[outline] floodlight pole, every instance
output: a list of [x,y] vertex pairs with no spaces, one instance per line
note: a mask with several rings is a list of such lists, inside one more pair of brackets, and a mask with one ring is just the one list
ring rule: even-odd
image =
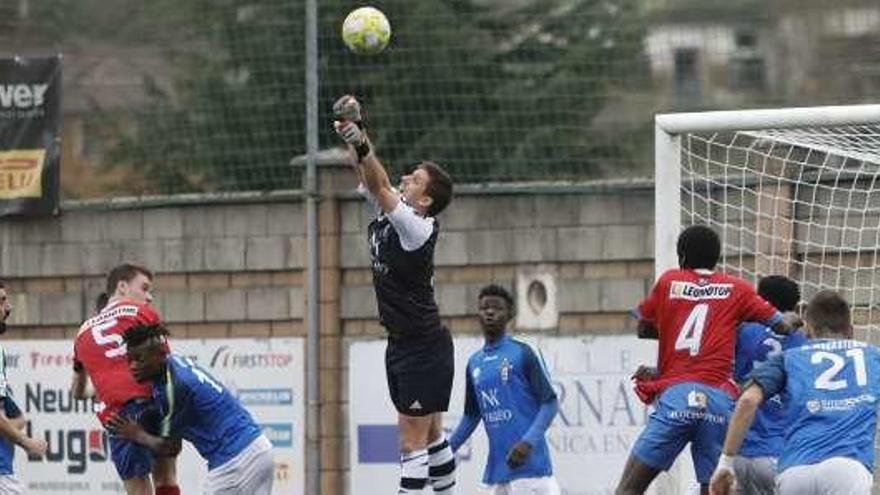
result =
[[317,0],[305,0],[305,43],[306,55],[305,59],[306,91],[306,179],[307,275],[307,325],[306,354],[306,447],[305,451],[306,463],[306,493],[310,495],[321,495],[320,475],[321,463],[319,431],[320,433],[319,368],[318,364],[320,328],[319,315],[319,262],[318,213],[319,191],[316,163],[319,145],[318,136],[318,31]]

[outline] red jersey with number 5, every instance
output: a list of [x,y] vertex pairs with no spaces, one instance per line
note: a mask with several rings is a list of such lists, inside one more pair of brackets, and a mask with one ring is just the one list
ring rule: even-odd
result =
[[738,325],[745,321],[760,322],[772,327],[782,315],[771,305],[758,295],[750,284],[739,278],[707,270],[668,270],[661,276],[648,296],[638,307],[639,317],[652,323],[659,333],[657,394],[674,383],[693,381],[724,389],[736,397],[737,388],[732,379]]
[[74,344],[74,361],[83,367],[90,377],[99,401],[104,404],[104,410],[98,413],[100,419],[104,419],[117,410],[129,400],[139,398],[152,398],[151,383],[137,383],[129,370],[126,348],[123,344],[123,336],[127,330],[139,324],[152,325],[160,323],[160,319],[153,306],[128,300],[119,300],[107,305],[100,313],[84,322],[80,328]]

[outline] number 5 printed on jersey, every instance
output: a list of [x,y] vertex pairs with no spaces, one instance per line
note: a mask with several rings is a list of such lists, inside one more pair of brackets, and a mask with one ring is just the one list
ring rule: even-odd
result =
[[99,346],[114,346],[103,354],[108,358],[115,358],[127,355],[127,348],[123,341],[123,337],[118,334],[105,334],[105,332],[113,328],[117,325],[117,319],[113,318],[97,324],[90,329],[94,340]]

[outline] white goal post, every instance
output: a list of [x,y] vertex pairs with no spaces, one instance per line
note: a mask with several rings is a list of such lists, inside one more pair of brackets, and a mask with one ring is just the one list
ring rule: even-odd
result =
[[875,324],[871,308],[880,303],[874,296],[874,286],[880,284],[880,276],[874,276],[880,255],[880,105],[856,105],[781,109],[662,114],[655,117],[655,273],[677,266],[676,239],[682,227],[700,222],[716,229],[723,241],[722,269],[751,280],[770,274],[785,274],[801,283],[806,296],[823,287],[841,291],[859,311],[857,320],[863,324]]
[[[712,226],[722,239],[721,270],[754,281],[765,275],[786,275],[800,283],[804,301],[819,289],[837,289],[852,305],[857,338],[880,343],[880,289],[880,105],[855,105],[778,109],[662,114],[655,116],[655,274],[677,266],[676,239],[682,228],[696,223]],[[692,471],[680,460],[672,471],[657,484],[658,493],[686,493],[693,480]]]

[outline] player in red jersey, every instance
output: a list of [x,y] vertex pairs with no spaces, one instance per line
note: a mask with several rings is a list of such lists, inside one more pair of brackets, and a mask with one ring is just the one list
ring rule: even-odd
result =
[[[112,416],[119,414],[143,423],[148,430],[153,422],[158,429],[158,420],[152,407],[152,392],[149,386],[135,381],[128,369],[127,352],[122,338],[126,331],[136,325],[154,325],[160,323],[160,317],[151,304],[152,274],[147,268],[129,263],[124,263],[112,269],[107,279],[107,292],[110,296],[105,306],[82,324],[74,343],[74,376],[71,391],[76,398],[90,397],[90,381],[99,403],[98,419],[103,425]],[[110,436],[111,457],[129,495],[153,495],[153,489],[150,477],[152,472],[156,495],[180,495],[176,482],[175,457],[155,457],[152,452],[138,444]]]
[[616,494],[643,494],[660,471],[667,470],[689,441],[695,469],[702,493],[708,493],[708,484],[720,453],[727,425],[738,391],[732,376],[738,325],[745,321],[761,322],[781,333],[788,333],[792,324],[791,318],[785,318],[771,305],[762,299],[745,280],[713,271],[721,255],[721,241],[712,229],[697,225],[685,229],[679,237],[677,248],[680,269],[669,270],[661,276],[650,293],[637,309],[639,338],[659,338],[657,368],[640,367],[636,374],[636,392],[642,400],[655,406],[646,426],[633,448]]

